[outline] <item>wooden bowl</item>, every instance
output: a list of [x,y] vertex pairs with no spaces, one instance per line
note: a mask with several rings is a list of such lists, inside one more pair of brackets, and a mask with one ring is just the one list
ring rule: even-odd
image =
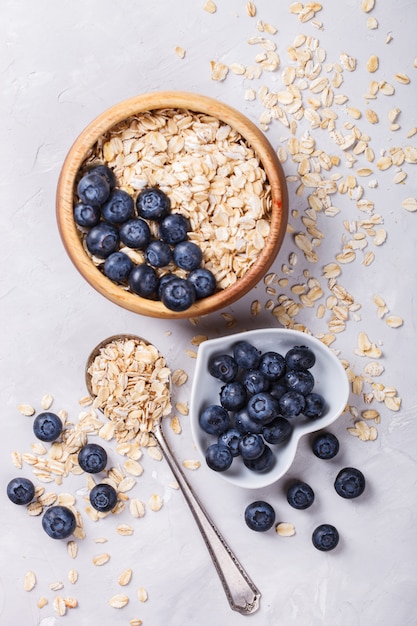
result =
[[[72,145],[65,159],[58,182],[56,204],[58,227],[65,248],[71,260],[89,284],[111,301],[133,312],[157,318],[188,318],[202,316],[229,306],[251,290],[262,278],[273,262],[281,246],[287,225],[288,207],[287,187],[280,163],[274,150],[262,132],[240,112],[217,100],[192,93],[169,91],[145,94],[122,101],[101,114],[86,127]],[[271,205],[269,211],[270,230],[263,248],[249,269],[232,284],[219,290],[211,296],[198,300],[187,310],[179,312],[170,311],[160,301],[143,298],[108,279],[94,263],[86,251],[80,231],[74,220],[73,213],[77,182],[80,172],[96,143],[110,130],[127,119],[139,114],[169,109],[190,111],[213,117],[227,124],[238,132],[246,143],[256,154],[266,174],[266,178],[271,190]]]

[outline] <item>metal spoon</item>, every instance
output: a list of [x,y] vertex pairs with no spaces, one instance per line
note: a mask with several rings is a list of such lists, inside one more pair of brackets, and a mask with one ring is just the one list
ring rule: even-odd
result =
[[[205,510],[199,499],[188,482],[181,468],[175,458],[164,435],[161,420],[154,428],[152,435],[178,483],[198,526],[222,584],[231,608],[244,615],[252,614],[258,610],[260,601],[261,593],[252,581],[234,554]],[[90,366],[103,347],[109,343],[118,340],[131,339],[149,344],[147,340],[137,336],[129,335],[119,335],[108,338],[97,345],[88,357],[86,371],[86,383],[90,395],[94,398],[89,371]]]

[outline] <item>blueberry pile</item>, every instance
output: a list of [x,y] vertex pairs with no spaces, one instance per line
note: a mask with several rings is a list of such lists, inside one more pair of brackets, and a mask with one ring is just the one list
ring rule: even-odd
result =
[[206,462],[211,469],[219,472],[228,470],[235,458],[239,457],[247,468],[256,472],[268,472],[275,464],[275,455],[271,447],[285,443],[291,436],[293,427],[291,422],[298,416],[313,420],[323,416],[326,406],[324,397],[314,391],[315,380],[311,370],[316,360],[314,353],[308,346],[294,346],[284,356],[274,351],[262,352],[249,342],[242,340],[235,343],[232,349],[233,354],[220,354],[212,357],[208,363],[209,374],[224,383],[219,392],[219,403],[206,406],[199,415],[199,425],[207,433],[217,438],[206,449]]
[[[337,494],[346,499],[353,499],[358,497],[364,492],[366,484],[365,477],[361,471],[353,467],[345,467],[338,472],[333,485]],[[247,505],[244,514],[245,522],[250,529],[259,532],[266,532],[274,526],[276,517],[275,510],[271,504],[263,500],[257,500]],[[286,488],[286,498],[289,505],[298,510],[305,510],[312,506],[315,500],[315,494],[311,486],[302,480],[294,480]],[[312,441],[311,447],[315,456],[324,460],[333,459],[339,451],[339,441],[334,434],[324,431],[317,434]],[[312,534],[312,543],[318,550],[326,552],[335,549],[339,542],[339,533],[335,526],[327,523],[323,523],[316,527]]]
[[[69,507],[60,505],[49,506],[42,518],[42,528],[53,539],[64,539],[73,534],[76,528],[76,518],[74,513]],[[85,472],[92,474],[97,474],[105,469],[107,462],[107,453],[102,446],[92,443],[87,443],[78,451],[78,463]],[[60,418],[52,412],[45,412],[39,414],[33,421],[33,431],[35,436],[42,441],[47,442],[55,441],[61,435],[63,428]],[[7,495],[11,502],[18,505],[29,505],[35,497],[35,487],[32,481],[25,477],[15,477],[8,482],[6,490]],[[117,505],[117,491],[108,483],[98,483],[90,491],[89,498],[91,506],[99,512],[109,512]]]
[[[79,201],[74,208],[74,220],[85,234],[85,245],[91,255],[103,261],[102,270],[105,276],[114,282],[127,287],[132,292],[144,298],[159,300],[169,309],[177,312],[187,310],[195,301],[212,295],[216,289],[216,280],[212,272],[202,266],[202,252],[199,246],[187,238],[191,229],[188,219],[180,213],[172,213],[170,199],[161,189],[152,187],[141,190],[135,199],[127,192],[117,187],[114,172],[105,165],[98,165],[89,170],[78,182],[77,191]],[[123,246],[144,252],[144,262],[136,265],[127,254],[121,250]],[[159,237],[153,237],[150,223],[154,222]],[[186,278],[174,273],[179,269]]]

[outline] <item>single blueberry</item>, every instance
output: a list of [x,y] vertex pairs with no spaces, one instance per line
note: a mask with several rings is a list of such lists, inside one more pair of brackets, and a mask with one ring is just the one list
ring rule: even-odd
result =
[[334,484],[336,492],[342,497],[348,499],[352,499],[361,495],[365,488],[366,482],[363,473],[358,469],[351,467],[345,467],[337,475]]
[[257,421],[264,425],[270,422],[279,415],[279,401],[267,392],[261,392],[254,395],[248,400],[247,407],[248,413],[252,420]]
[[232,425],[236,430],[242,434],[252,433],[261,434],[263,427],[262,422],[253,420],[249,415],[246,406],[235,413],[234,414],[231,420]]
[[233,456],[231,451],[229,447],[223,444],[219,443],[214,443],[207,448],[205,456],[207,465],[213,470],[218,472],[225,471],[231,466],[233,460]]
[[83,176],[78,183],[77,188],[77,192],[80,199],[83,203],[97,206],[101,205],[108,199],[110,192],[110,187],[106,179],[99,174],[92,171]]
[[333,525],[327,524],[321,524],[314,530],[312,536],[312,540],[314,547],[321,551],[329,551],[335,548],[339,541],[339,534],[337,530]]
[[127,281],[134,264],[130,258],[125,253],[118,251],[109,255],[105,261],[103,268],[104,274],[111,280],[117,283],[123,283]]
[[177,213],[171,213],[162,220],[159,226],[159,235],[160,239],[169,244],[174,245],[187,239],[187,234],[191,229],[189,221],[184,215]]
[[76,519],[72,510],[65,506],[55,505],[47,509],[44,514],[42,520],[42,526],[45,532],[53,539],[64,539],[70,536],[76,530]]
[[275,381],[270,385],[269,392],[273,397],[279,400],[288,390],[286,383],[284,378],[280,378],[279,380]]
[[169,198],[163,191],[158,188],[144,188],[138,195],[136,199],[136,207],[139,216],[146,219],[160,221],[170,212],[171,203]]
[[173,250],[173,258],[174,262],[178,267],[187,271],[191,271],[194,270],[200,266],[203,257],[201,249],[198,245],[190,241],[183,241],[177,244],[176,244]]
[[316,435],[313,440],[312,445],[312,450],[315,456],[321,459],[325,459],[326,460],[334,458],[337,454],[339,450],[339,443],[338,439],[334,434],[327,432],[323,432]]
[[314,491],[306,482],[298,481],[290,486],[287,491],[287,501],[292,507],[296,509],[303,510],[309,507],[313,504],[314,498]]
[[160,277],[159,282],[158,288],[158,292],[157,294],[160,301],[162,297],[162,293],[166,285],[172,280],[174,280],[178,278],[178,276],[174,274],[170,273],[167,273]]
[[265,448],[265,444],[260,434],[250,433],[244,435],[239,443],[239,452],[243,459],[248,460],[252,460],[256,459],[261,456]]
[[121,225],[119,233],[121,242],[130,248],[143,249],[149,244],[151,237],[151,232],[149,226],[146,221],[140,218],[132,218]]
[[258,473],[265,473],[271,470],[275,463],[275,456],[269,446],[265,445],[263,451],[261,455],[255,459],[250,460],[248,459],[243,459],[243,462],[246,467],[252,471]]
[[144,298],[151,298],[155,296],[157,292],[159,281],[158,277],[154,269],[148,265],[144,264],[140,264],[135,266],[130,273],[129,278],[129,286],[132,292]]
[[266,378],[272,381],[278,380],[285,372],[286,366],[284,357],[280,354],[273,351],[269,351],[262,354],[260,361],[259,366],[260,371],[264,374]]
[[247,370],[252,370],[258,368],[261,356],[261,352],[254,346],[249,342],[244,340],[240,340],[234,344],[233,349],[233,355],[240,368]]
[[35,492],[35,487],[31,480],[23,477],[16,477],[9,481],[7,488],[7,495],[10,500],[15,504],[20,505],[27,505],[33,500]]
[[117,228],[113,225],[106,222],[101,222],[90,229],[86,238],[86,244],[87,248],[92,255],[103,259],[107,258],[109,255],[117,250],[119,246],[119,233]]
[[78,463],[83,470],[88,473],[97,473],[102,471],[106,467],[107,461],[107,454],[104,448],[98,444],[92,443],[88,443],[82,447],[78,454]]
[[169,309],[176,312],[184,311],[190,308],[194,303],[196,298],[194,286],[183,278],[177,277],[173,280],[168,281],[161,290],[161,294],[160,298],[163,304]]
[[227,354],[214,355],[210,360],[209,359],[208,368],[210,375],[226,383],[233,381],[236,377],[238,373],[238,366],[234,358]]
[[319,394],[315,392],[311,392],[305,396],[305,406],[303,410],[303,414],[307,417],[312,419],[316,419],[322,416],[324,412],[325,408],[325,401],[323,397]]
[[316,358],[314,353],[311,349],[306,346],[295,346],[286,353],[285,358],[286,363],[289,369],[298,370],[303,370],[310,369],[315,364]]
[[300,393],[305,396],[309,394],[312,390],[314,386],[315,381],[313,376],[310,371],[306,370],[288,370],[284,377],[288,390],[292,390]]
[[222,406],[228,410],[232,411],[236,411],[241,409],[246,405],[247,395],[246,389],[242,382],[235,380],[225,384],[221,389],[220,394],[220,402]]
[[287,441],[291,435],[293,429],[291,424],[285,417],[278,416],[271,422],[267,424],[263,427],[262,434],[264,439],[267,443],[274,444],[279,444],[283,443]]
[[283,417],[288,418],[292,418],[297,416],[304,411],[305,403],[305,397],[301,394],[295,391],[288,391],[278,400],[279,404],[280,411]]
[[111,191],[116,185],[116,177],[114,171],[110,168],[103,164],[95,166],[88,172],[98,174],[106,179],[108,183]]
[[242,377],[242,381],[246,388],[248,393],[252,395],[262,392],[267,392],[270,387],[270,382],[262,372],[258,369],[251,369],[249,370],[245,370]]
[[220,405],[209,405],[203,409],[199,416],[199,426],[206,432],[213,435],[219,435],[227,431],[230,425],[230,419],[228,411]]
[[117,502],[117,493],[115,489],[110,484],[104,483],[100,483],[95,485],[90,492],[89,498],[92,506],[95,510],[102,512],[107,512],[112,510],[116,506]]
[[99,206],[96,206],[85,204],[81,202],[76,204],[74,208],[74,220],[80,227],[90,228],[95,225],[99,223],[101,215],[101,211]]
[[158,240],[153,240],[147,245],[145,252],[145,259],[147,263],[154,267],[159,268],[163,267],[169,264],[172,259],[172,252],[170,246],[166,242]]
[[134,213],[134,202],[132,196],[122,189],[114,189],[105,203],[101,206],[101,212],[104,219],[110,223],[116,225],[121,224],[131,219]]
[[199,267],[189,272],[187,279],[194,286],[197,298],[199,299],[208,297],[214,294],[216,290],[217,285],[215,276],[209,269]]
[[268,503],[264,501],[256,501],[251,503],[246,507],[244,515],[245,521],[248,527],[252,530],[259,532],[264,532],[272,528],[275,522],[275,512],[272,506]]
[[225,445],[229,448],[231,452],[233,457],[239,456],[239,442],[242,438],[242,434],[238,430],[234,428],[229,428],[228,430],[220,434],[218,438],[218,443]]
[[60,435],[63,429],[63,425],[61,419],[56,414],[49,412],[43,412],[36,416],[33,422],[33,431],[35,436],[40,440],[46,442],[50,442],[56,440]]

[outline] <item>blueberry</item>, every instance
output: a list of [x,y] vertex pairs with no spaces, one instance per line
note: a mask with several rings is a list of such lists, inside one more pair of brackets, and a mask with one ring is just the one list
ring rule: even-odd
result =
[[279,401],[267,392],[261,392],[254,395],[248,400],[247,407],[248,413],[252,420],[260,422],[264,425],[276,418],[279,413]]
[[274,444],[279,444],[283,443],[287,441],[291,435],[292,431],[292,426],[290,422],[284,417],[278,416],[274,420],[263,427],[262,434],[264,439],[267,443]]
[[35,492],[35,488],[33,483],[29,479],[22,477],[17,477],[11,480],[10,480],[7,486],[7,495],[10,500],[15,504],[20,505],[27,505],[33,500]]
[[159,268],[168,265],[172,259],[172,254],[170,246],[166,242],[158,240],[153,240],[147,245],[145,252],[145,259],[151,266]]
[[313,419],[319,418],[323,415],[325,408],[325,400],[319,393],[313,392],[305,396],[305,407],[303,410],[303,414],[307,417]]
[[161,296],[160,298],[163,304],[170,310],[178,312],[189,309],[194,303],[196,298],[194,286],[183,278],[177,277],[175,279],[167,282],[161,290]]
[[361,471],[352,467],[345,467],[337,475],[334,484],[336,492],[342,497],[348,499],[352,499],[361,495],[365,488],[365,477]]
[[273,351],[269,351],[262,354],[259,365],[259,369],[265,376],[269,380],[275,381],[279,379],[284,373],[286,368],[285,361],[284,357],[280,354]]
[[82,447],[78,454],[78,463],[83,470],[88,473],[97,473],[102,471],[106,467],[107,461],[107,453],[103,447],[94,443],[88,443]]
[[314,530],[312,536],[312,540],[314,547],[321,551],[329,551],[335,548],[339,541],[339,534],[337,530],[333,525],[327,524],[321,524]]
[[261,352],[257,348],[247,341],[242,340],[235,343],[233,347],[233,355],[240,368],[247,370],[252,370],[258,368],[261,356]]
[[103,269],[104,274],[111,280],[117,283],[123,283],[127,281],[134,264],[130,258],[125,253],[118,251],[109,255],[105,261]]
[[337,454],[339,450],[339,442],[337,438],[334,434],[328,432],[324,432],[316,435],[313,440],[312,445],[312,450],[315,456],[322,459],[328,460],[334,458]]
[[72,510],[65,506],[55,505],[46,510],[42,519],[42,526],[45,532],[53,539],[64,539],[70,536],[75,531],[76,525],[76,519]]
[[119,233],[122,243],[131,248],[139,249],[141,250],[146,248],[150,241],[151,237],[151,232],[149,226],[146,221],[140,218],[132,218],[121,225]]
[[144,264],[140,264],[135,266],[130,273],[129,278],[129,286],[132,292],[144,298],[151,298],[155,296],[157,292],[159,281],[158,277],[154,269],[148,265]]
[[287,491],[287,501],[292,507],[296,509],[303,510],[309,507],[313,504],[314,498],[314,492],[308,484],[304,482],[298,481],[289,487]]
[[229,429],[230,421],[228,411],[222,406],[212,404],[214,405],[209,405],[202,410],[199,417],[199,424],[202,429],[209,434],[219,435]]
[[223,444],[219,443],[214,443],[207,448],[205,457],[207,465],[213,470],[218,472],[225,471],[231,466],[233,460],[233,456],[231,451],[229,447]]
[[310,369],[315,363],[316,359],[314,353],[311,349],[306,346],[295,346],[287,352],[285,356],[285,360],[288,368],[296,370],[303,370]]
[[173,258],[174,262],[178,267],[187,271],[192,271],[199,267],[202,261],[202,251],[198,245],[190,241],[183,241],[174,246],[173,253]]
[[37,415],[33,422],[33,431],[35,436],[40,440],[46,442],[50,442],[56,440],[60,435],[63,429],[63,425],[61,419],[56,414],[49,412],[45,412]]
[[214,355],[209,361],[208,368],[210,375],[226,383],[233,381],[236,377],[238,373],[238,366],[234,358],[228,354]]
[[101,206],[101,211],[103,218],[112,224],[118,225],[123,223],[132,218],[134,213],[134,202],[132,196],[122,189],[114,189],[105,203]]
[[270,447],[265,444],[264,450],[260,456],[255,459],[250,460],[248,459],[243,459],[243,462],[246,467],[252,471],[259,473],[267,472],[271,469],[275,463],[275,457]]
[[235,380],[225,384],[221,389],[220,394],[220,402],[222,406],[228,410],[232,411],[236,411],[241,409],[246,405],[247,395],[246,389],[242,382]]
[[106,259],[109,255],[117,250],[119,245],[119,236],[118,229],[113,225],[106,222],[101,222],[89,230],[86,239],[87,248],[91,254],[99,258]]
[[158,288],[158,292],[157,294],[159,299],[161,299],[163,290],[169,281],[177,279],[179,277],[174,274],[170,273],[167,273],[160,277],[159,282]]
[[177,213],[173,213],[166,216],[161,222],[159,228],[159,235],[160,239],[169,244],[174,245],[187,239],[187,234],[191,229],[189,221],[184,215]]
[[159,221],[169,214],[171,205],[169,197],[161,190],[157,188],[144,188],[138,195],[136,201],[137,212],[140,217],[147,219]]
[[305,397],[301,394],[295,391],[288,391],[278,400],[279,404],[280,411],[283,417],[288,418],[292,418],[298,415],[303,412],[305,405]]
[[313,376],[310,371],[306,370],[290,370],[286,372],[284,377],[288,390],[292,390],[300,393],[305,396],[311,392],[314,386],[315,381]]
[[87,204],[81,203],[76,204],[74,208],[74,220],[80,227],[90,228],[95,225],[99,223],[101,215],[100,207]]
[[92,168],[89,173],[93,173],[98,174],[106,179],[108,183],[111,191],[116,185],[116,177],[113,170],[104,164],[100,164]]
[[239,443],[239,451],[243,459],[248,460],[252,460],[256,459],[261,456],[264,450],[265,446],[264,442],[260,434],[248,433],[242,437]]
[[251,369],[243,372],[242,381],[250,395],[268,391],[270,387],[270,382],[265,376],[259,369]]
[[238,430],[234,428],[229,428],[228,430],[220,434],[218,438],[218,443],[225,445],[229,448],[231,452],[233,457],[239,456],[239,442],[242,438],[242,434]]
[[272,383],[269,389],[269,393],[275,398],[279,400],[282,396],[282,395],[288,391],[288,389],[284,378],[282,378]]
[[275,512],[272,506],[268,503],[264,501],[255,501],[248,505],[245,510],[244,516],[247,526],[252,530],[259,532],[264,532],[272,528],[275,522]]
[[80,199],[83,203],[97,206],[101,205],[108,199],[110,192],[110,187],[106,179],[98,173],[91,171],[84,175],[80,180],[77,186],[77,192]]
[[249,415],[246,406],[238,411],[234,414],[232,420],[232,424],[235,429],[242,434],[253,433],[259,434],[262,432],[263,426],[261,422],[253,420]]
[[196,296],[199,299],[209,297],[215,293],[217,284],[216,279],[213,273],[209,269],[199,267],[189,272],[187,279],[195,288]]
[[89,498],[92,506],[95,510],[102,512],[107,512],[112,510],[116,506],[117,502],[117,493],[115,489],[110,484],[104,483],[100,483],[95,485],[90,492]]

